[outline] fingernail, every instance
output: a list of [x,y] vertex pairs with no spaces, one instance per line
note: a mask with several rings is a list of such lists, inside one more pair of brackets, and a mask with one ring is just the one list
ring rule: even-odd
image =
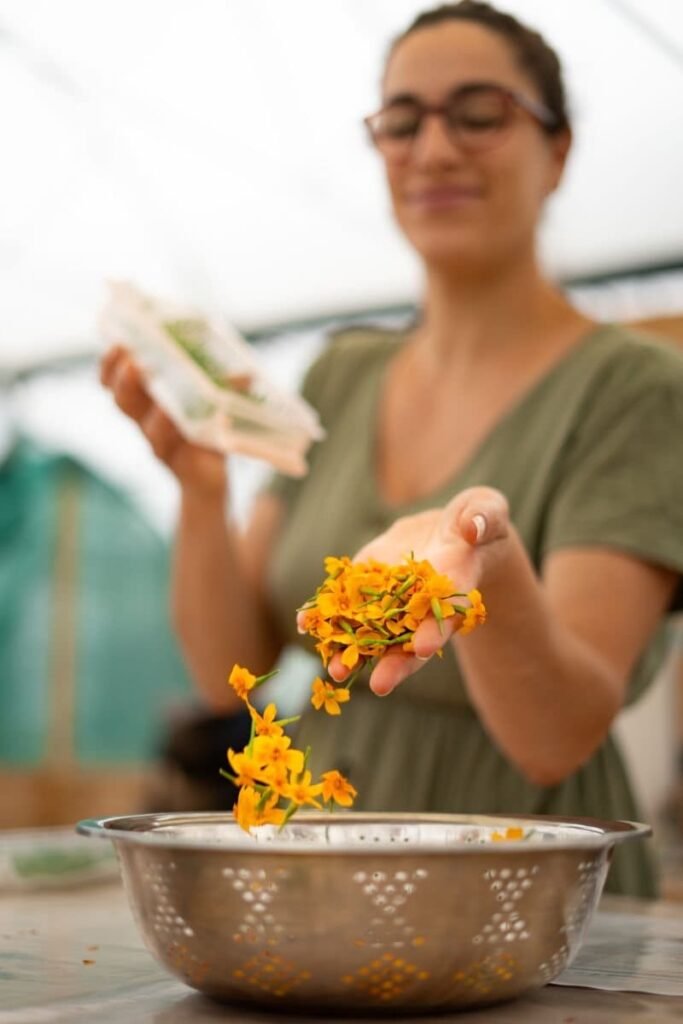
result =
[[483,537],[485,533],[487,524],[485,516],[482,514],[475,514],[472,520],[476,530],[476,540],[480,541]]
[[431,657],[431,655],[422,656],[416,653],[415,656],[417,660],[424,663],[425,662],[429,661]]

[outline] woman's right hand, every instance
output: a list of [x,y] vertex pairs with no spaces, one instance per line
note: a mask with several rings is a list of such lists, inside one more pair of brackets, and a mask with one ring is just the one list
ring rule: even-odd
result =
[[106,352],[101,361],[100,376],[102,383],[111,390],[117,404],[130,418],[136,422],[149,442],[155,454],[174,474],[186,492],[205,495],[223,495],[226,485],[226,473],[225,458],[219,453],[192,443],[186,440],[168,416],[148,393],[143,372],[128,350],[121,346],[114,346]]

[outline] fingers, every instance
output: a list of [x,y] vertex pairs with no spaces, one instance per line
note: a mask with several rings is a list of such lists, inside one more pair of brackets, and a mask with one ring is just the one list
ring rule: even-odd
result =
[[[428,616],[418,627],[414,636],[415,655],[399,650],[389,651],[380,658],[370,677],[370,688],[379,695],[390,693],[404,678],[421,668],[424,662],[430,658],[447,643],[462,620],[460,614],[439,622],[432,616]],[[335,682],[342,683],[351,675],[351,671],[342,663],[341,652],[336,652],[332,657],[327,667],[328,674]]]
[[128,350],[121,346],[114,346],[105,353],[100,363],[100,378],[103,384],[110,389],[119,408],[138,424],[156,456],[167,465],[171,464],[184,439],[171,420],[151,397],[147,389],[143,371],[133,358]]
[[145,386],[143,372],[125,348],[117,346],[108,351],[102,359],[100,367],[100,376],[102,383],[110,389],[119,408],[138,423],[146,416],[153,404]]
[[421,622],[415,632],[413,641],[415,653],[418,663],[427,660],[446,644],[451,637],[454,631],[460,624],[463,616],[456,615],[444,620],[440,624],[431,614]]
[[117,363],[122,357],[125,351],[122,346],[117,345],[108,349],[102,357],[100,363],[100,381],[104,386],[109,387],[114,370]]
[[327,672],[334,681],[341,683],[345,682],[351,673],[351,670],[344,665],[341,660],[341,652],[335,652],[330,661],[327,667]]
[[405,679],[420,668],[422,664],[418,658],[413,655],[400,651],[390,651],[381,658],[370,676],[370,688],[377,696],[385,696],[389,694]]
[[183,440],[182,436],[171,420],[161,408],[150,401],[148,409],[140,421],[140,426],[154,453],[164,463],[170,464]]
[[445,533],[460,535],[472,546],[489,543],[506,537],[509,529],[509,510],[507,500],[500,491],[489,487],[473,487],[461,492],[449,503],[444,512],[443,527]]
[[[419,626],[414,635],[415,654],[397,650],[389,651],[380,658],[372,672],[369,681],[370,688],[378,697],[387,695],[406,678],[420,669],[422,665],[447,643],[462,620],[462,616],[456,615],[440,623],[432,616],[427,617]],[[327,667],[327,673],[335,683],[344,683],[353,672],[342,663],[341,652],[336,652],[332,657]]]

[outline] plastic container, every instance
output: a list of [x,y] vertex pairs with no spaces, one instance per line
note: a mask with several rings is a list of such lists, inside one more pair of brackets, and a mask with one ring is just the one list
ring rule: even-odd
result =
[[100,322],[103,335],[108,344],[123,344],[134,353],[148,376],[150,392],[188,440],[223,453],[240,453],[265,460],[286,474],[297,477],[307,473],[306,453],[313,442],[325,436],[315,411],[299,396],[282,392],[268,380],[252,348],[230,325],[213,320],[192,309],[175,305],[147,295],[130,283],[111,282]]

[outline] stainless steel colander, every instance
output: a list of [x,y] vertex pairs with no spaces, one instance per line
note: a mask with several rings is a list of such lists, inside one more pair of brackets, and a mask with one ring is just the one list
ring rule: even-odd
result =
[[[272,1008],[403,1013],[481,1005],[511,998],[551,980],[565,968],[577,950],[601,892],[615,843],[649,834],[649,826],[629,822],[547,817],[380,814],[300,814],[280,833],[269,825],[248,836],[224,813],[141,815],[80,822],[79,832],[114,840],[132,910],[146,945],[161,963],[191,986],[219,999],[255,1002]],[[526,831],[524,840],[492,841],[493,833],[520,826]]]

